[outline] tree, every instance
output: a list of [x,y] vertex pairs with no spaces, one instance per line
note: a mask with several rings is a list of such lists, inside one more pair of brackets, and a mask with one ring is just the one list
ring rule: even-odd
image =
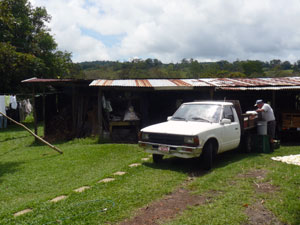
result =
[[270,66],[272,69],[277,68],[279,68],[281,64],[281,60],[277,59],[274,59],[270,61]]
[[285,61],[281,64],[281,68],[284,70],[288,70],[292,68],[292,64],[288,61]]
[[44,70],[45,66],[42,60],[30,54],[17,52],[15,47],[5,43],[0,43],[0,72],[1,78],[0,87],[0,91],[4,92],[15,93],[19,92],[23,88],[20,81],[29,78],[29,76],[35,76],[39,74]]
[[250,75],[255,74],[255,76],[260,75],[264,74],[263,73],[263,68],[262,70],[263,66],[262,68],[263,63],[262,62],[257,60],[253,61],[251,60],[249,60],[245,62],[244,61],[242,65],[244,72],[247,76],[252,76]]
[[1,54],[0,61],[0,73],[2,80],[5,80],[6,85],[1,87],[0,92],[15,92],[20,91],[20,81],[34,76],[46,78],[68,77],[74,66],[71,60],[71,53],[65,52],[57,51],[57,45],[49,30],[45,24],[51,20],[45,8],[39,7],[33,8],[27,0],[0,0],[0,50]]

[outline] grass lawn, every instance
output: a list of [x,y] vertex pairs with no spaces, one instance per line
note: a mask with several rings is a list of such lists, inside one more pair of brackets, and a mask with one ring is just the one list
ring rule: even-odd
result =
[[[65,153],[61,155],[46,146],[34,143],[34,138],[20,128],[11,125],[9,129],[0,131],[0,224],[57,224],[57,220],[63,224],[115,224],[135,215],[138,209],[150,204],[175,190],[193,174],[198,173],[198,162],[194,160],[183,160],[174,158],[166,159],[161,165],[154,165],[151,160],[145,163],[141,159],[148,156],[137,145],[127,144],[98,144],[96,139],[79,139],[55,145]],[[186,186],[193,194],[202,195],[212,195],[210,200],[206,204],[190,207],[170,221],[164,221],[165,224],[247,224],[247,218],[246,209],[259,201],[281,221],[287,224],[300,224],[300,167],[271,160],[269,157],[292,154],[300,154],[300,148],[296,146],[285,146],[271,154],[239,154],[227,153],[219,156],[212,171],[203,175],[194,177]],[[268,182],[275,190],[271,192],[259,192],[255,187]],[[247,176],[252,171],[264,171],[265,175],[260,179],[254,176]],[[24,209],[31,209],[34,211],[14,218],[13,214]],[[64,200],[54,203],[48,201],[62,194],[68,197]],[[91,188],[81,193],[74,193],[74,189],[88,185]],[[111,183],[97,183],[103,178],[116,178]],[[112,175],[118,171],[127,172],[122,176]],[[133,163],[142,163],[137,167],[128,167]]]

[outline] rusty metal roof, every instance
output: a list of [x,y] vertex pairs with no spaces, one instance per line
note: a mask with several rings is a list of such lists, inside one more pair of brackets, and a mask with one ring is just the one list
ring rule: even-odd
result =
[[47,79],[32,77],[34,78],[27,79],[22,81],[22,83],[45,83],[60,82],[69,82],[73,80],[71,79]]
[[288,77],[266,78],[212,78],[190,79],[139,79],[115,80],[101,79],[92,81],[85,80],[63,79],[49,79],[35,78],[36,77],[29,79],[21,81],[24,83],[55,83],[59,84],[66,83],[78,83],[76,82],[90,83],[89,86],[104,87],[118,87],[153,88],[156,90],[180,90],[182,89],[187,90],[199,87],[210,87],[221,90],[230,90],[234,91],[239,90],[267,90],[300,89],[300,77]]
[[21,81],[22,83],[31,84],[43,84],[60,85],[67,85],[78,84],[82,86],[88,86],[91,82],[92,80],[74,79],[50,79],[38,78],[35,77]]
[[224,87],[218,88],[222,90],[237,91],[259,91],[274,90],[272,91],[281,90],[300,90],[300,86],[271,86],[267,87]]
[[214,87],[218,89],[231,90],[243,90],[246,88],[250,88],[264,89],[267,87],[277,87],[276,91],[282,87],[294,87],[294,89],[300,89],[300,77],[283,77],[279,78],[214,78],[192,79],[141,79],[119,80],[108,80],[104,79],[94,80],[89,86],[110,87],[136,87],[160,89],[178,89],[182,88],[189,89],[195,87]]

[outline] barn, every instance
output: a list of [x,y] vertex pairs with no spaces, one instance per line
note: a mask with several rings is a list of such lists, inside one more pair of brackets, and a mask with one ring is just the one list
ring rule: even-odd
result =
[[[276,115],[278,135],[284,134],[288,131],[296,134],[300,127],[300,77],[278,77],[276,78],[216,78],[194,79],[150,79],[110,80],[101,79],[97,80],[46,79],[32,78],[21,82],[25,84],[32,85],[35,102],[35,121],[44,120],[44,132],[46,137],[58,139],[69,139],[94,135],[99,136],[101,140],[108,139],[114,142],[136,142],[137,133],[140,128],[159,122],[165,121],[168,116],[172,115],[178,106],[183,102],[201,100],[240,100],[243,113],[254,109],[255,99],[263,99],[273,107]],[[134,113],[135,118],[124,118],[129,112]]]

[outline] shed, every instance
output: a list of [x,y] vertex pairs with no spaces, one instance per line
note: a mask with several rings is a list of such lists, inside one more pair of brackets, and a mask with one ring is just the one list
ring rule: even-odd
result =
[[[43,99],[43,113],[45,120],[45,135],[52,135],[58,133],[51,124],[57,116],[62,115],[62,117],[69,121],[65,129],[69,134],[69,138],[100,134],[100,137],[110,134],[112,138],[114,131],[119,131],[119,136],[116,140],[122,139],[122,135],[125,137],[129,137],[124,130],[128,129],[130,134],[136,134],[136,130],[148,125],[159,122],[165,121],[168,116],[172,115],[177,108],[182,102],[200,100],[216,100],[235,99],[240,100],[243,111],[253,110],[255,100],[261,98],[270,103],[275,111],[277,119],[281,122],[282,118],[282,113],[286,111],[296,113],[300,111],[300,98],[299,94],[300,86],[300,77],[282,77],[278,78],[217,78],[195,79],[145,79],[113,80],[101,79],[92,81],[80,80],[41,79],[33,78],[22,82],[27,83],[37,86],[50,87],[54,90],[56,98],[45,92]],[[140,120],[136,121],[124,121],[124,112],[132,105]],[[110,108],[105,103],[109,104]]]

